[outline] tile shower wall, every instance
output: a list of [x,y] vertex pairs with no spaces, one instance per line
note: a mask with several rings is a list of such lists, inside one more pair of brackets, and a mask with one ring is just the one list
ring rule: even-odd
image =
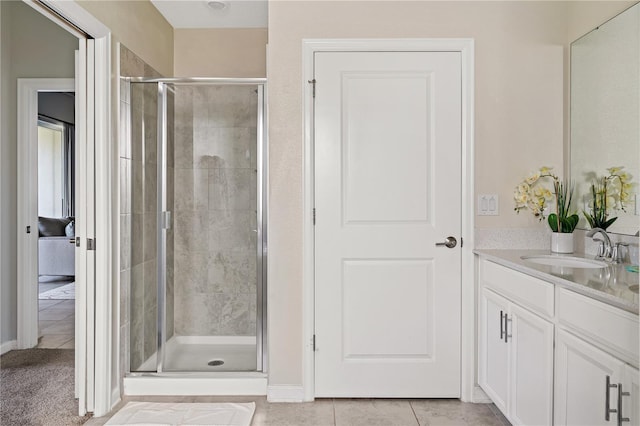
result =
[[257,106],[256,86],[176,86],[175,99],[175,204],[174,208],[175,252],[174,268],[178,283],[175,289],[175,335],[196,336],[254,336],[256,332],[256,144]]
[[[135,371],[156,351],[157,333],[157,263],[156,258],[157,166],[156,151],[157,117],[157,85],[135,85],[130,93],[130,82],[122,79],[120,87],[120,194],[121,254],[120,259],[121,271],[120,290],[121,374],[122,378],[128,370]],[[161,77],[158,73],[124,46],[120,45],[120,77]],[[173,287],[169,274],[167,282],[168,287]]]

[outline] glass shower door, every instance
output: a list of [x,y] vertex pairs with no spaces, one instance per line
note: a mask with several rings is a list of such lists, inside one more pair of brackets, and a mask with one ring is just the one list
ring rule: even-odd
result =
[[158,113],[158,83],[132,83],[130,92],[131,182],[131,233],[129,237],[131,249],[131,273],[129,293],[130,333],[129,354],[130,372],[146,372],[157,371],[158,332],[158,244],[157,237],[158,197],[158,161],[157,157]]
[[142,202],[138,219],[134,217],[132,239],[142,231],[142,244],[132,241],[141,265],[131,277],[131,351],[130,363],[132,372],[229,371],[263,371],[265,331],[266,219],[264,195],[264,83],[254,81],[194,82],[170,79],[132,83],[131,99],[132,115],[132,143],[141,147],[140,161],[133,166],[134,198]]

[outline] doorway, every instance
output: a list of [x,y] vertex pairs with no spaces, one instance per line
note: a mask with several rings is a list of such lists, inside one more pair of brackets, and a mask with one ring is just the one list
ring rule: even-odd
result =
[[38,322],[39,334],[37,347],[43,348],[75,349],[75,180],[75,92],[38,92],[37,140],[38,238]]

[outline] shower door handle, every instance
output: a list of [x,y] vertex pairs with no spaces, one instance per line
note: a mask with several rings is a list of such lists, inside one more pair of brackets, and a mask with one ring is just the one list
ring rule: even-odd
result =
[[171,215],[171,211],[163,211],[161,217],[161,225],[162,229],[167,229],[165,230],[171,229],[172,225],[171,220],[172,219]]

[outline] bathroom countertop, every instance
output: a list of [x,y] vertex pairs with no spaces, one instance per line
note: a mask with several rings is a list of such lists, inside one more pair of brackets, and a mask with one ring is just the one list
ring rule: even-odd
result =
[[[553,254],[546,250],[474,250],[475,254],[483,258],[523,273],[563,287],[603,302],[620,308],[637,315],[639,311],[639,294],[633,291],[628,287],[640,284],[640,274],[628,272],[623,264],[609,264],[604,268],[574,268],[542,265],[524,261],[521,256],[549,255]],[[593,256],[577,254],[565,255],[593,259]],[[563,256],[559,254],[552,255]]]

